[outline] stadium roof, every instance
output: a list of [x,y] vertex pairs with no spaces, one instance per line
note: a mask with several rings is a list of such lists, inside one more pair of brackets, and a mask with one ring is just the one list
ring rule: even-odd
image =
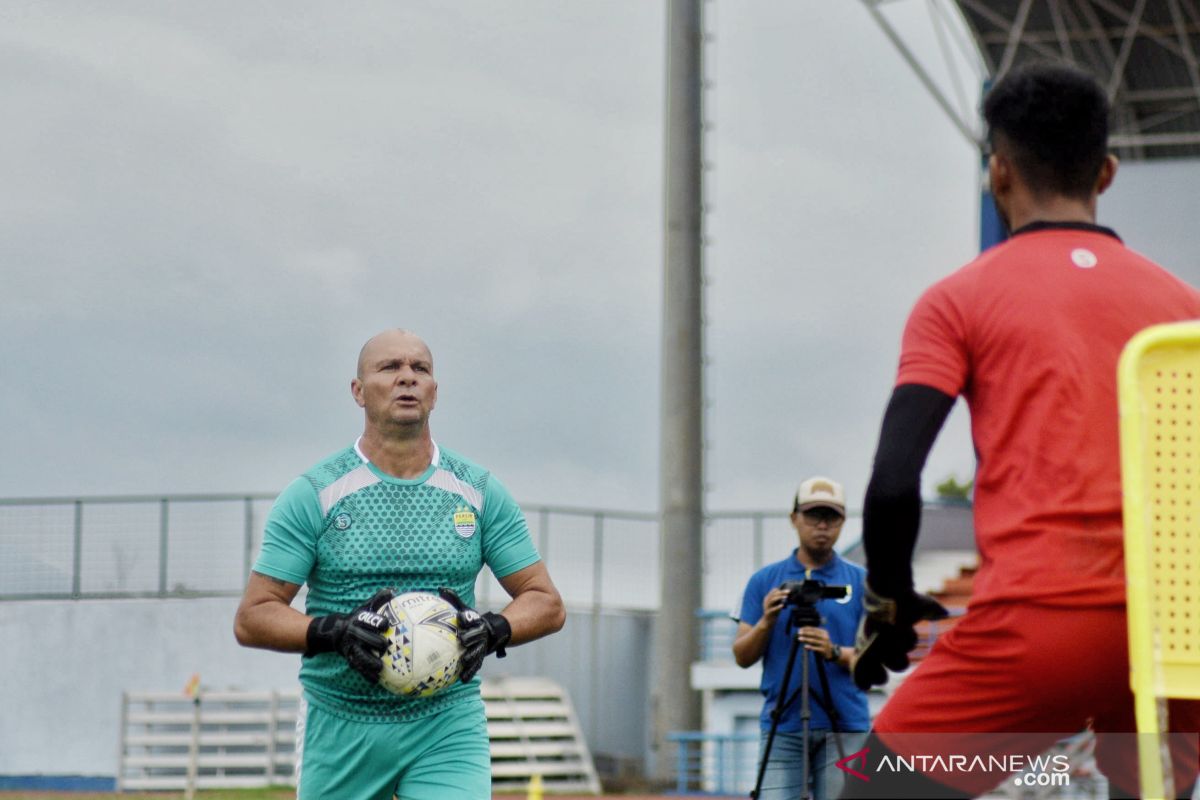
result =
[[[1091,71],[1107,88],[1114,109],[1111,145],[1124,160],[1198,157],[1200,151],[1200,0],[951,0],[961,14],[983,64],[987,79],[996,79],[1014,66],[1031,60],[1061,60]],[[906,49],[878,11],[884,0],[864,0],[865,4],[903,53]],[[954,120],[959,127],[976,127],[961,118]],[[911,65],[921,75],[921,67],[906,53]],[[936,97],[939,91],[923,78]]]
[[1064,60],[1089,70],[1105,84],[1114,107],[1112,146],[1123,158],[1149,159],[1200,155],[1200,68],[1196,59],[1200,48],[1200,6],[1192,0],[956,0],[992,77],[1002,75],[1010,66],[1032,59]]

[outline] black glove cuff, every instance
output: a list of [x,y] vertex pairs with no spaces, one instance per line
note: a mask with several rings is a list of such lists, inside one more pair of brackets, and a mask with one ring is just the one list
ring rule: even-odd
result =
[[505,648],[511,639],[512,634],[511,625],[503,615],[491,612],[485,612],[482,616],[487,622],[489,630],[489,638],[487,648],[487,654],[495,653],[499,659],[506,656]]
[[916,592],[910,575],[877,575],[873,578],[869,573],[865,580],[865,589],[873,595],[887,599],[902,600],[915,596]]
[[336,633],[340,615],[329,615],[312,618],[306,633],[306,649],[303,656],[308,657],[327,652],[334,652],[337,648],[337,637]]

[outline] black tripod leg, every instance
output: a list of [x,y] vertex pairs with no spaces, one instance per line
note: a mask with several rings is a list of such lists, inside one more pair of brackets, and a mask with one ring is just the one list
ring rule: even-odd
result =
[[[810,738],[811,734],[811,711],[809,703],[809,688],[810,684],[808,655],[805,651],[802,667],[802,694],[801,699],[802,709],[801,713],[802,727],[802,747],[801,798],[806,800],[810,797],[809,788],[812,778],[810,774],[811,768],[810,760],[811,748]],[[797,642],[800,636],[797,632]]]
[[755,786],[750,795],[751,799],[759,797],[767,765],[780,720],[787,703],[787,690],[791,673],[799,647],[799,639],[793,636],[776,704],[770,715],[772,720],[760,762]]
[[823,695],[828,704],[821,704],[828,716],[839,759],[844,759],[846,755],[840,733],[840,722],[835,703],[832,697],[824,660],[819,657],[816,661],[819,681],[822,689]]

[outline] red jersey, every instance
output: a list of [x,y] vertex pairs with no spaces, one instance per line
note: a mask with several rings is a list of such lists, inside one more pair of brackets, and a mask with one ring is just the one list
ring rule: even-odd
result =
[[1130,337],[1151,324],[1200,317],[1200,293],[1149,260],[1127,249],[1111,231],[1093,226],[1038,225],[1017,234],[927,290],[914,307],[905,329],[896,385],[921,384],[967,400],[978,464],[974,492],[976,538],[982,561],[974,582],[972,604],[1018,599],[1073,606],[1120,605],[1125,601],[1116,379],[1118,357]]

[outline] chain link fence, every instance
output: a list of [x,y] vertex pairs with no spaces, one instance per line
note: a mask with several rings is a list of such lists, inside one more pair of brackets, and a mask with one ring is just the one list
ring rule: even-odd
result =
[[[275,496],[262,494],[194,495],[0,499],[0,600],[239,596],[261,543],[263,525]],[[524,510],[532,535],[568,605],[578,609],[654,610],[659,606],[659,521],[655,513],[552,506],[526,506]],[[708,514],[702,538],[704,607],[732,610],[749,575],[761,565],[785,557],[797,543],[786,512],[746,511]],[[481,604],[502,603],[505,594],[486,570],[476,590]],[[852,514],[843,533],[842,550],[853,550],[859,535],[859,519]]]

